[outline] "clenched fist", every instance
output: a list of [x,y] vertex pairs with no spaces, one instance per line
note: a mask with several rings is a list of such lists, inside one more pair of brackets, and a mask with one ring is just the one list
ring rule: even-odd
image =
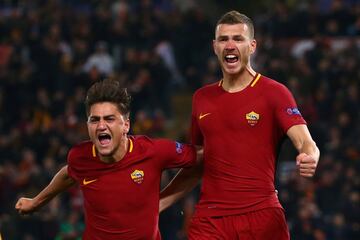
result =
[[299,172],[301,176],[306,177],[310,177],[314,176],[318,161],[318,159],[317,159],[312,156],[305,153],[300,153],[296,158],[296,163],[299,169]]
[[33,212],[37,210],[36,203],[35,205],[35,200],[31,198],[27,198],[21,197],[17,202],[15,206],[15,209],[21,214],[28,214]]

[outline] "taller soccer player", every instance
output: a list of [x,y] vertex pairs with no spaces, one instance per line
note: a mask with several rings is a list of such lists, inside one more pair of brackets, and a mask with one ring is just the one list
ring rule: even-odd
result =
[[161,209],[166,208],[196,185],[202,176],[202,183],[200,199],[190,225],[188,235],[192,240],[213,239],[244,239],[261,240],[268,239],[285,240],[289,239],[289,233],[283,210],[276,193],[274,183],[277,155],[283,139],[288,136],[299,153],[295,159],[301,176],[310,177],[314,175],[320,155],[319,151],[309,132],[305,121],[302,116],[292,95],[285,86],[257,72],[251,67],[250,60],[251,55],[255,52],[257,43],[254,37],[254,29],[252,21],[246,16],[235,11],[230,11],[221,17],[216,26],[213,47],[215,53],[221,66],[223,77],[219,82],[201,88],[193,95],[192,114],[192,144],[203,146],[204,154],[204,166],[187,171],[182,170],[162,193],[160,205]]

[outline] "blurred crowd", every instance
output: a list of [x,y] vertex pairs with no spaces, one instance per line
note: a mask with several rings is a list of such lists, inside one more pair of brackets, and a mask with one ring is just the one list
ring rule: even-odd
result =
[[[66,163],[67,152],[72,145],[87,138],[86,117],[83,102],[87,88],[94,82],[107,77],[116,79],[125,85],[133,95],[132,112],[132,134],[145,134],[154,137],[168,137],[175,119],[190,117],[175,115],[173,108],[191,108],[191,106],[174,106],[173,97],[181,94],[188,98],[199,87],[219,80],[221,73],[211,46],[216,18],[207,12],[205,7],[198,7],[196,1],[136,0],[99,1],[91,0],[55,0],[11,1],[0,1],[0,232],[5,240],[16,240],[79,239],[84,228],[81,193],[77,187],[72,188],[52,201],[38,213],[25,217],[18,216],[13,207],[19,196],[32,197],[46,185],[61,166]],[[276,1],[270,10],[259,8],[259,12],[248,14],[255,22],[255,33],[258,44],[257,52],[252,60],[255,70],[284,84],[291,90],[322,154],[316,175],[313,179],[305,179],[298,176],[295,164],[295,151],[289,142],[285,142],[281,151],[276,184],[281,202],[285,208],[292,239],[297,240],[341,240],[360,239],[360,178],[359,174],[360,162],[360,118],[360,2],[355,0],[318,0],[314,1]],[[197,199],[198,191],[194,191],[190,196],[160,215],[160,227],[165,240],[186,239],[186,229]],[[163,173],[162,185],[166,184],[176,171],[172,170]],[[177,131],[176,140],[187,141],[187,131]],[[188,128],[187,122],[183,122],[182,130]]]

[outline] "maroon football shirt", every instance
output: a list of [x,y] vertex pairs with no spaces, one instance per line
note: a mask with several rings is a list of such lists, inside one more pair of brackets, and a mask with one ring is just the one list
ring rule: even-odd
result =
[[281,207],[275,191],[274,182],[277,155],[281,143],[290,127],[299,124],[306,124],[299,111],[292,95],[284,85],[261,75],[257,74],[249,85],[244,90],[230,94],[222,88],[222,81],[206,86],[200,89],[194,94],[192,110],[192,144],[204,146],[204,172],[200,200],[197,206],[196,215],[200,217],[207,216],[221,216],[239,214],[269,207]]
[[158,226],[159,195],[161,174],[163,169],[177,167],[190,167],[195,163],[196,153],[194,147],[163,139],[151,139],[144,136],[130,136],[129,141],[129,147],[128,151],[122,160],[116,163],[108,164],[101,162],[96,153],[94,145],[89,141],[80,144],[72,148],[68,155],[68,174],[79,183],[84,197],[85,219],[86,226],[83,239],[90,240],[149,239],[161,239]]

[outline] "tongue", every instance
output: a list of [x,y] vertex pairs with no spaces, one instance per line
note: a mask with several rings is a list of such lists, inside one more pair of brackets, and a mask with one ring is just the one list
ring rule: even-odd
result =
[[239,59],[235,58],[226,58],[226,62],[231,63],[233,63],[237,61]]
[[100,142],[103,146],[104,145],[110,143],[110,139],[104,138],[105,139],[101,139]]

